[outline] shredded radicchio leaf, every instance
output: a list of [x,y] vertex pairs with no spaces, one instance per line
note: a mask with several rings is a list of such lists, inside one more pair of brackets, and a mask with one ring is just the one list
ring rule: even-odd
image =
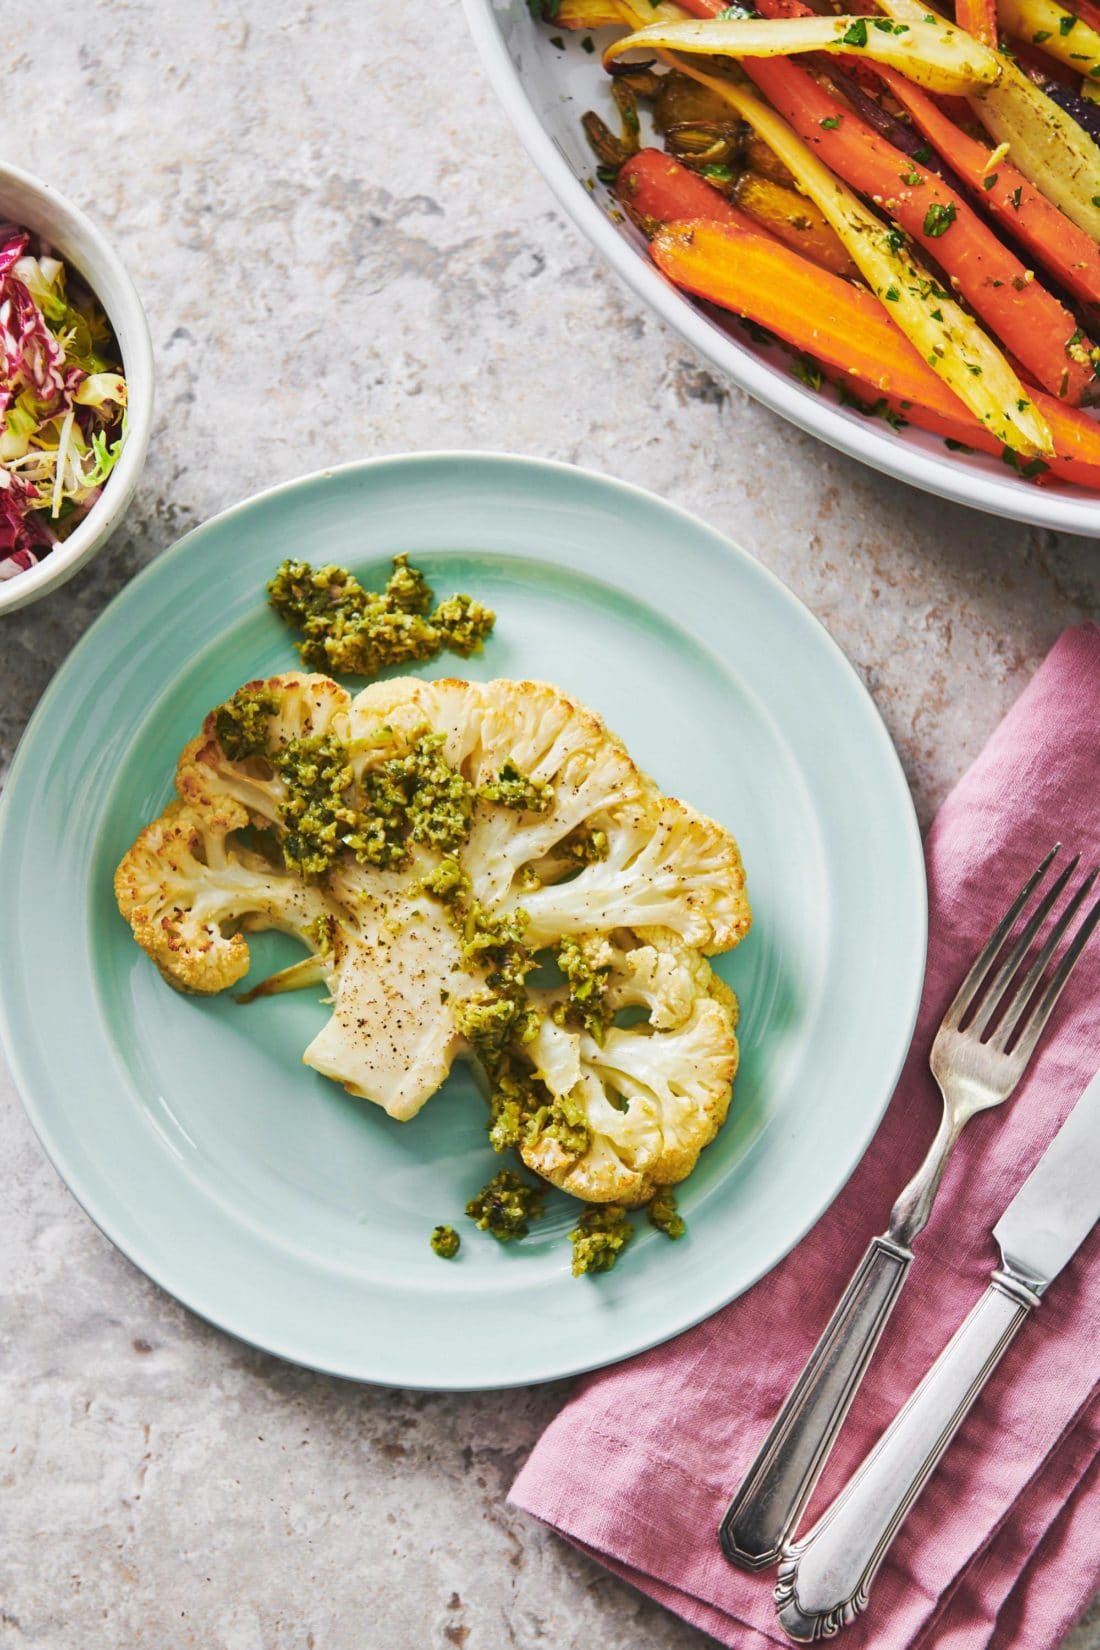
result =
[[0,223],[0,579],[10,579],[37,563],[92,506],[120,455],[124,431],[125,381],[109,364],[115,348],[105,317],[90,298],[68,293],[65,268],[57,258],[33,253],[29,233],[15,225]]

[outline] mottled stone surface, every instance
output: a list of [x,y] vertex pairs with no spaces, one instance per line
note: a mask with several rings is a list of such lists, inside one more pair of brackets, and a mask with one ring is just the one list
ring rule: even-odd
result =
[[[790,429],[713,376],[599,265],[533,172],[480,73],[456,2],[294,5],[193,0],[187,7],[112,2],[22,9],[6,62],[5,157],[54,180],[99,217],[127,258],[148,306],[159,375],[159,410],[148,469],[131,517],[108,552],[60,596],[0,621],[0,767],[55,667],[108,598],[184,529],[255,489],[316,467],[372,454],[447,446],[508,449],[580,462],[653,488],[735,536],[797,591],[845,647],[889,722],[926,821],[1064,626],[1099,610],[1100,546],[989,520],[885,481]],[[686,1650],[710,1641],[639,1598],[504,1504],[508,1482],[565,1389],[453,1398],[361,1389],[297,1371],[241,1347],[188,1315],[123,1261],[82,1215],[45,1161],[1,1072],[0,1141],[6,1186],[3,1244],[5,1534],[0,1585],[0,1645],[113,1650],[427,1650],[431,1647]],[[1073,1650],[1100,1645],[1100,1615],[1070,1637]]]

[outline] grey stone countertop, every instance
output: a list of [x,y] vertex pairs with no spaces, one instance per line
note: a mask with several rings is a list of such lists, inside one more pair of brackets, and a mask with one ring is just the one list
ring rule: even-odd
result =
[[[1004,524],[903,488],[831,452],[719,381],[618,283],[570,226],[523,153],[473,54],[457,0],[311,4],[194,0],[188,6],[96,0],[78,8],[22,7],[7,47],[5,157],[59,184],[103,223],[126,259],[147,304],[159,377],[157,421],[147,470],[131,515],[108,551],[59,596],[0,621],[0,768],[52,673],[104,603],[182,531],[255,490],[302,472],[363,456],[440,447],[507,449],[577,462],[650,487],[735,537],[797,591],[846,650],[890,725],[925,823],[1065,626],[1100,610],[1100,545]],[[2,1243],[5,1534],[0,1583],[0,1646],[51,1650],[431,1650],[541,1650],[685,1650],[711,1642],[602,1572],[504,1501],[514,1471],[564,1397],[565,1387],[454,1397],[362,1388],[306,1373],[245,1348],[192,1317],[130,1266],[86,1219],[47,1163],[1,1070],[0,1121],[6,1188]],[[1100,1615],[1070,1635],[1072,1650],[1100,1645]]]

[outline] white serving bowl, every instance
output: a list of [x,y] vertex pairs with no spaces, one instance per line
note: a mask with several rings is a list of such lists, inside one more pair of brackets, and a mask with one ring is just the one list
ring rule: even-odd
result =
[[118,341],[128,390],[127,433],[123,451],[99,498],[69,536],[32,569],[0,583],[0,615],[37,600],[65,582],[103,546],[119,524],[131,500],[145,460],[153,416],[154,384],[152,349],[145,315],[137,292],[121,260],[92,221],[50,185],[16,168],[0,165],[0,222],[14,222],[41,238],[86,283],[106,313]]
[[[1100,535],[1100,492],[1054,483],[1037,486],[1014,475],[1008,466],[989,456],[950,453],[941,439],[909,426],[901,431],[838,405],[831,392],[815,393],[792,378],[789,359],[778,347],[751,343],[740,323],[683,295],[660,274],[646,253],[644,238],[618,211],[609,191],[594,181],[595,162],[579,124],[585,109],[597,109],[615,130],[619,122],[598,57],[581,49],[581,38],[534,22],[525,0],[462,0],[468,22],[490,78],[531,157],[571,217],[635,292],[721,372],[781,416],[854,458],[939,496],[1023,523],[1089,536]],[[549,43],[555,33],[565,42],[562,50]]]

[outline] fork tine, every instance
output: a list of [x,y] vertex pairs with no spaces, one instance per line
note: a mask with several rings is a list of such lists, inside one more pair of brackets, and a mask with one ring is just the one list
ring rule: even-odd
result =
[[942,1025],[955,1029],[969,1007],[979,986],[987,973],[1012,927],[1060,849],[1061,843],[1055,843],[1033,874],[1028,878],[1016,899],[991,936],[989,941],[964,978],[943,1019]]
[[1004,1052],[1025,1009],[1028,1005],[1059,942],[1094,885],[1098,872],[1095,868],[1080,886],[1054,926],[1045,944],[1032,964],[1025,978],[1015,993],[994,1035],[990,1040],[989,1046],[999,1052]]
[[1080,855],[1074,855],[1040,902],[1000,963],[990,981],[978,997],[976,1011],[967,1031],[977,1036],[982,1035],[1000,1005],[1003,995],[1024,959],[1028,950],[1054,905],[1065,889],[1079,862]]
[[1085,946],[1100,922],[1100,899],[1093,906],[1079,928],[1052,978],[1026,1022],[1011,1058],[1019,1062],[1021,1069],[1028,1061],[1051,1013]]

